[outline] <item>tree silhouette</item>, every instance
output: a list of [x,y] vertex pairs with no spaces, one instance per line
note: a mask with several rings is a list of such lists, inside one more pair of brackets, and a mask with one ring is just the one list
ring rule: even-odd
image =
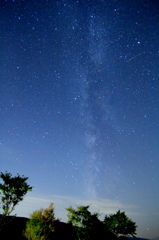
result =
[[28,177],[21,176],[18,174],[14,177],[11,176],[13,175],[7,172],[5,173],[0,172],[0,177],[3,181],[4,182],[0,184],[0,193],[1,209],[0,226],[0,230],[6,222],[5,221],[7,216],[9,216],[14,209],[17,204],[21,201],[22,201],[27,192],[32,190],[32,187],[28,184],[26,182],[28,178]]
[[136,229],[137,227],[135,222],[134,222],[126,216],[125,212],[121,212],[120,210],[115,214],[113,214],[108,216],[106,215],[103,222],[106,228],[107,229],[114,233],[118,236],[122,235],[125,236],[133,236],[133,238],[136,234]]
[[75,239],[84,240],[89,240],[104,239],[102,238],[108,239],[112,239],[115,237],[114,236],[111,232],[106,230],[102,221],[99,220],[99,214],[97,213],[92,214],[89,210],[88,211],[89,206],[79,206],[76,210],[71,207],[70,207],[66,209],[68,212],[68,222],[72,224],[74,228],[74,231]]

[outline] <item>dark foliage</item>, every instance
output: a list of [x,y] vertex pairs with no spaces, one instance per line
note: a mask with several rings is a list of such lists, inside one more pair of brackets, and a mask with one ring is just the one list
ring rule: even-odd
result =
[[[1,240],[5,239],[14,240],[26,240],[28,239],[24,237],[24,233],[26,226],[27,221],[29,221],[29,218],[9,216],[7,218],[8,223],[9,222],[0,233],[0,238]],[[50,236],[50,240],[60,240],[65,239],[74,240],[73,235],[73,230],[71,225],[66,223],[61,222],[57,222],[56,225],[56,232],[53,232]]]
[[[9,222],[0,233],[0,239],[19,240],[27,240],[24,236],[24,234],[23,234],[26,227],[26,224],[29,219],[27,218],[22,217],[8,216],[7,219],[8,223]],[[74,233],[74,229],[72,225],[67,223],[61,222],[60,221],[56,223],[56,231],[51,234],[50,236],[50,240],[73,240],[77,240],[76,236]],[[100,225],[95,235],[92,234],[92,238],[91,239],[91,235],[89,239],[98,240],[127,240],[128,238],[124,236],[121,236],[117,238],[109,231],[104,230]]]
[[69,224],[62,222],[57,222],[56,225],[56,231],[52,233],[51,238],[50,240],[63,240],[61,239],[75,240],[74,237],[73,232],[73,228],[71,224]]
[[20,176],[18,173],[17,176],[13,177],[12,174],[8,173],[9,172],[4,173],[0,172],[0,177],[3,181],[3,185],[1,182],[0,185],[0,195],[1,199],[2,215],[4,216],[8,216],[14,209],[17,204],[21,201],[22,201],[27,192],[32,190],[32,187],[28,184],[27,183],[28,177]]
[[106,215],[104,219],[104,222],[105,228],[116,234],[116,236],[121,236],[119,235],[126,236],[133,236],[133,238],[136,234],[136,229],[137,227],[135,222],[134,222],[126,216],[125,212],[121,212],[119,209],[116,214],[112,214],[108,216]]
[[[28,177],[21,176],[18,174],[14,177],[9,173],[8,172],[4,173],[0,172],[0,178],[2,179],[3,183],[0,183],[0,206],[1,210],[0,221],[0,231],[2,231],[2,230],[8,222],[8,219],[6,219],[7,215],[8,217],[14,209],[17,204],[21,201],[22,201],[27,192],[32,190],[32,187],[28,184],[27,183]],[[9,222],[13,219],[11,218],[10,218]]]
[[69,223],[72,224],[74,231],[74,239],[81,240],[96,240],[107,239],[111,240],[115,239],[115,235],[112,232],[105,228],[105,226],[102,221],[99,220],[99,214],[97,213],[93,213],[93,214],[88,210],[89,208],[89,206],[80,206],[76,208],[78,209],[77,210],[72,208],[72,207],[67,208],[68,214]]

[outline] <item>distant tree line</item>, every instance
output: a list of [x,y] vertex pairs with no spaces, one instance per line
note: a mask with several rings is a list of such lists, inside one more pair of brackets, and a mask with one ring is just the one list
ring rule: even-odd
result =
[[[89,210],[89,206],[80,206],[75,209],[71,207],[67,208],[68,214],[68,224],[70,232],[69,239],[72,240],[90,240],[105,239],[114,240],[120,236],[135,236],[137,227],[135,223],[130,219],[126,216],[125,212],[117,211],[117,213],[108,216],[107,214],[102,222],[99,218],[99,213],[94,213],[92,214]],[[49,207],[45,209],[41,209],[33,212],[30,216],[30,220],[26,223],[25,237],[29,240],[56,239],[53,237],[57,230],[60,222],[60,220],[55,218],[54,211],[53,203],[51,203]]]
[[[134,222],[126,216],[125,212],[118,211],[114,214],[108,215],[105,216],[103,222],[99,218],[99,213],[91,213],[89,210],[89,206],[80,206],[75,209],[71,207],[67,208],[68,215],[67,232],[69,231],[69,234],[66,239],[73,240],[95,240],[106,239],[113,240],[120,236],[135,236],[137,227],[135,222]],[[66,230],[66,225],[62,224],[59,219],[55,219],[54,208],[53,202],[51,203],[48,208],[35,211],[30,215],[30,219],[26,222],[26,227],[23,233],[23,238],[30,240],[43,240],[60,239],[61,231]],[[19,202],[22,201],[27,192],[32,190],[32,187],[26,182],[28,178],[23,176],[18,175],[14,177],[8,172],[4,173],[0,172],[0,178],[4,181],[0,185],[0,200],[1,205],[0,226],[0,233],[7,222],[8,217],[11,213]]]

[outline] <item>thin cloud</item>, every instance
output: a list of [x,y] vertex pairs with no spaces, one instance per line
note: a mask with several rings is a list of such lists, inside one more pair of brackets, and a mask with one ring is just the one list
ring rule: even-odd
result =
[[134,216],[132,215],[137,215],[139,214],[135,211],[137,207],[135,205],[127,204],[128,205],[109,199],[105,199],[99,198],[95,200],[82,199],[80,198],[67,196],[51,195],[49,196],[27,196],[16,208],[14,212],[18,216],[29,217],[29,216],[32,212],[41,208],[46,208],[52,202],[54,203],[55,211],[55,215],[56,217],[61,219],[61,221],[67,221],[67,214],[66,207],[67,209],[70,205],[74,208],[75,208],[81,205],[90,205],[90,211],[93,212],[97,212],[102,216],[100,216],[103,220],[104,215],[114,213],[119,210],[124,211],[129,215]]

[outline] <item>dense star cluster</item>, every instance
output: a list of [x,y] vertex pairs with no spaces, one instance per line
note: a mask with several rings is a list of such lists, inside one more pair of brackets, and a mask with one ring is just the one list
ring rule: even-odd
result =
[[[0,47],[1,51],[0,62],[0,79],[1,83],[0,92],[1,99],[0,104],[0,142],[1,170],[27,175],[35,186],[34,192],[39,193],[75,197],[92,201],[99,199],[106,199],[136,206],[137,218],[142,227],[140,234],[146,237],[153,237],[159,235],[158,228],[156,224],[158,216],[159,158],[159,75],[158,67],[159,57],[159,2],[154,0],[150,1],[94,0],[87,1],[83,0],[41,0],[37,1],[27,0],[1,0],[0,7]],[[142,215],[151,221],[142,222]]]

